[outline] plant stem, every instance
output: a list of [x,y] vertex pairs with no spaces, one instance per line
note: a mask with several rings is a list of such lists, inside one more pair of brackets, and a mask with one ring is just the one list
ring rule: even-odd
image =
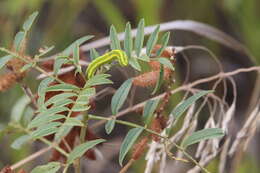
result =
[[[54,148],[65,156],[68,157],[68,153],[61,148],[55,143],[53,143],[46,139],[42,137],[41,137],[37,139],[39,139],[39,140],[48,145],[52,147],[53,148]],[[31,133],[30,131],[17,124],[11,124],[12,127],[13,125],[13,127],[21,130],[30,135]]]
[[[125,125],[136,128],[142,128],[146,131],[150,133],[158,136],[168,141],[169,141],[169,138],[158,133],[145,127],[129,122],[120,120],[116,120],[117,123]],[[177,144],[173,142],[173,145],[182,152],[183,152],[184,155],[191,160],[194,164],[198,166],[204,171],[207,173],[210,173],[207,169],[202,166],[190,155],[183,149],[185,148],[183,148]],[[105,120],[108,121],[112,118],[100,117],[102,116],[88,115],[89,119],[101,120]]]
[[66,173],[69,167],[69,165],[67,165],[63,170],[63,172],[61,173]]
[[85,126],[81,127],[80,136],[80,142],[81,144],[85,142],[86,140],[85,139],[87,128],[87,124],[89,117],[88,113],[87,112],[82,121],[82,122],[84,125]]
[[[80,134],[80,144],[84,143],[85,142],[86,142],[85,138],[87,129],[88,115],[88,114],[87,112],[82,121],[82,123],[85,125],[81,127]],[[80,158],[79,158],[75,160],[74,165],[75,171],[76,173],[80,173],[81,171],[81,167]]]

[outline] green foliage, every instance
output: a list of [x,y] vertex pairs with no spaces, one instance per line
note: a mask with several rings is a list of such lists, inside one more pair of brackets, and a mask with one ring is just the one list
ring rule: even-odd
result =
[[90,56],[92,61],[98,57],[100,56],[98,52],[97,53],[96,49],[92,48],[90,51]]
[[75,71],[81,73],[82,74],[81,66],[80,66],[79,62],[80,58],[80,54],[79,45],[77,44],[76,43],[73,51],[73,62],[77,70]]
[[11,55],[7,55],[5,56],[0,58],[0,69],[1,71],[1,67],[2,69],[10,59],[11,61],[12,56]]
[[156,56],[160,56],[161,54],[168,44],[170,37],[170,32],[168,32],[164,33],[164,35],[162,37],[160,43],[161,41],[161,45],[162,47],[156,52]]
[[150,124],[152,118],[154,114],[154,112],[156,109],[160,101],[160,99],[156,99],[152,100],[148,100],[145,105],[144,107],[143,116],[144,121],[146,125]]
[[68,157],[67,163],[70,164],[76,159],[80,157],[88,150],[101,143],[105,142],[105,140],[103,139],[96,139],[98,140],[93,140],[88,142],[82,143],[84,144],[79,145],[72,150]]
[[152,50],[156,43],[158,39],[158,37],[160,26],[158,25],[150,36],[147,42],[146,47],[146,53],[149,57],[151,54]]
[[45,125],[39,126],[38,126],[37,130],[34,130],[31,134],[32,138],[35,139],[50,135],[55,133],[58,132],[59,127],[58,129],[58,127],[63,123],[57,122],[51,122]]
[[32,173],[55,173],[60,169],[61,165],[61,163],[59,162],[49,162],[48,164],[35,167],[31,172]]
[[138,57],[139,57],[139,56],[141,52],[141,48],[143,47],[144,37],[144,29],[145,23],[144,19],[141,19],[138,25],[137,31],[137,35],[135,41],[135,50]]
[[17,100],[17,101],[14,105],[11,112],[11,120],[12,122],[16,122],[20,123],[23,116],[23,114],[27,106],[30,104],[31,100],[28,96],[25,95],[23,96]]
[[34,13],[30,15],[26,21],[24,22],[23,26],[23,30],[27,32],[29,31],[35,19],[38,15],[38,12],[34,12]]
[[71,84],[67,84],[63,83],[65,84],[59,84],[47,87],[46,91],[45,89],[46,92],[55,91],[63,91],[67,92],[65,91],[69,92],[74,91],[79,91],[79,88],[76,86]]
[[210,90],[208,91],[201,91],[187,99],[188,100],[183,101],[182,103],[172,110],[171,115],[177,120],[179,119],[182,114],[186,111],[188,107],[195,103],[196,100],[197,102],[197,100],[205,95],[210,93],[214,91]]
[[110,77],[110,75],[108,74],[98,74],[92,77],[92,78],[87,81],[84,87],[89,87],[99,85],[110,84],[114,83],[110,80],[106,78]]
[[77,45],[79,46],[85,42],[93,38],[95,36],[89,35],[82,37],[78,39],[75,41],[64,50],[61,54],[65,56],[68,56],[73,53],[74,48],[78,46]]
[[[76,69],[76,73],[83,74],[80,63],[80,45],[94,37],[87,35],[75,41],[59,54],[54,56],[54,74],[50,73],[47,78],[43,79],[38,86],[38,92],[37,104],[32,116],[27,119],[28,123],[24,127],[22,123],[25,113],[31,101],[29,97],[21,97],[13,107],[10,126],[21,131],[24,135],[20,136],[12,143],[11,147],[17,149],[29,141],[39,140],[53,147],[67,157],[64,172],[71,164],[84,155],[86,151],[105,141],[104,139],[85,141],[88,119],[106,120],[105,129],[107,134],[111,133],[117,123],[133,127],[127,134],[121,146],[119,156],[119,163],[121,167],[127,154],[143,131],[161,137],[164,144],[166,137],[146,127],[150,124],[161,99],[148,100],[144,107],[143,116],[145,127],[127,121],[117,120],[117,116],[107,117],[88,115],[91,100],[96,96],[96,85],[103,85],[114,83],[109,79],[110,75],[103,73],[95,75],[86,81],[85,85],[81,87],[71,84],[63,82],[58,76],[59,71],[63,64],[72,64]],[[124,52],[127,56],[131,67],[138,71],[142,71],[139,59],[148,63],[151,57],[160,63],[160,74],[155,87],[151,95],[158,92],[164,80],[164,66],[174,70],[173,65],[169,59],[160,57],[167,45],[170,37],[170,32],[165,33],[160,40],[161,48],[152,55],[152,51],[158,40],[160,25],[156,26],[152,34],[150,35],[146,44],[146,51],[142,51],[144,43],[144,20],[142,19],[138,25],[137,32],[137,36],[135,40],[132,39],[131,24],[127,23],[125,29],[125,36],[123,44]],[[118,89],[112,97],[111,106],[111,110],[113,115],[117,115],[119,111],[127,99],[131,88],[133,84],[133,79],[131,78],[125,81]],[[196,132],[184,139],[181,146],[185,148],[200,141],[213,138],[222,137],[224,134],[222,130],[217,128],[205,129]],[[66,151],[59,145],[61,141],[75,126],[81,128],[80,135],[80,144],[76,145],[71,151]],[[172,111],[171,115],[177,121],[186,110],[191,105],[200,98],[213,91],[201,91],[183,102]],[[19,51],[28,31],[31,27],[33,22],[38,14],[36,11],[26,20],[23,26],[23,31],[18,32],[14,40],[14,47],[16,51]],[[34,68],[44,74],[48,73],[37,64],[40,57],[50,52],[54,47],[52,46],[34,56],[35,60],[25,65],[21,70],[26,70],[30,68]],[[57,162],[51,162],[47,164],[37,167],[32,170],[33,173],[49,172],[47,173],[55,173],[61,168],[61,164]],[[110,31],[111,49],[117,49],[121,50],[121,44],[115,27],[112,24]],[[2,67],[14,56],[24,61],[23,57],[11,51],[5,51],[11,55],[4,56],[0,60],[0,67]],[[99,53],[94,49],[90,49],[90,56],[92,60],[99,57]],[[57,93],[47,99],[45,98],[47,92],[52,92]],[[44,137],[50,135],[54,135],[54,140],[52,141]],[[76,117],[73,116],[75,112],[81,113]],[[108,65],[108,69],[112,67]]]
[[112,98],[111,105],[112,114],[114,115],[118,113],[119,110],[124,103],[127,97],[129,92],[132,85],[132,79],[129,79],[125,81],[116,92]]
[[23,31],[19,31],[16,35],[14,41],[14,47],[16,51],[19,51],[22,44],[22,42],[25,38],[26,37],[26,33]]
[[160,88],[163,82],[164,76],[164,69],[163,65],[160,65],[160,69],[159,78],[156,83],[156,85],[152,93],[153,96]]
[[174,71],[175,69],[172,64],[170,60],[166,58],[157,58],[154,60],[156,60],[165,66],[169,68]]
[[132,55],[133,43],[131,33],[131,24],[128,22],[126,25],[125,34],[124,45],[124,49],[128,57],[129,58],[131,59],[132,58],[131,53]]
[[27,142],[31,139],[31,136],[29,135],[23,135],[21,136],[14,141],[11,145],[11,147],[18,150],[19,149]]
[[210,128],[206,129],[203,129],[195,132],[189,136],[184,139],[181,145],[184,148],[186,148],[191,145],[199,142],[203,140],[211,139],[215,138],[219,138],[224,136],[224,133],[222,129],[218,128]]
[[110,28],[110,38],[111,42],[110,46],[112,50],[115,49],[121,49],[120,42],[117,35],[117,32],[114,26],[112,25]]
[[127,153],[133,145],[141,133],[142,133],[143,129],[144,128],[134,128],[130,130],[129,131],[126,136],[120,148],[119,159],[119,163],[122,167],[123,161]]
[[115,118],[110,119],[112,120],[107,121],[107,123],[105,125],[105,129],[107,134],[110,134],[113,130],[115,126],[116,121]]

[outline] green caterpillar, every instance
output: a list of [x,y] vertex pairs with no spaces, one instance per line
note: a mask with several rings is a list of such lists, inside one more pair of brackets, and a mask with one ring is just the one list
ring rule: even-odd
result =
[[113,50],[109,52],[99,57],[98,57],[91,62],[88,66],[86,73],[87,74],[87,78],[90,79],[94,75],[96,71],[99,67],[116,59],[118,59],[120,65],[123,66],[127,66],[128,64],[128,60],[127,56],[125,52],[121,50]]

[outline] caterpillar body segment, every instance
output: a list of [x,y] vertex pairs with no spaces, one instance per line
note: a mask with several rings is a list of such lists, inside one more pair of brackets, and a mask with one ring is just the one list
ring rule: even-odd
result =
[[121,66],[127,66],[128,64],[128,58],[125,52],[121,50],[113,50],[95,59],[89,64],[86,72],[87,74],[87,78],[90,79],[95,73],[99,67],[103,65],[111,62],[115,60],[119,60],[118,61]]

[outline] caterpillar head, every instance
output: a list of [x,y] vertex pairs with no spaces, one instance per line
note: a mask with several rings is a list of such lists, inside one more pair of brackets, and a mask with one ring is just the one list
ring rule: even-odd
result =
[[125,52],[121,50],[112,50],[111,53],[113,54],[117,54],[117,58],[120,65],[123,66],[127,66],[128,64],[128,58]]

